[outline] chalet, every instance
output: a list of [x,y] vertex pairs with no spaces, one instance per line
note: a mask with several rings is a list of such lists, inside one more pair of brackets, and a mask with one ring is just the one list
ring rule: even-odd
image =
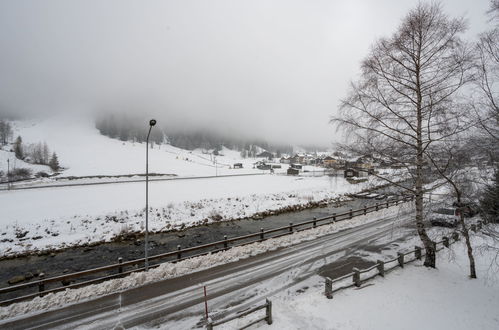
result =
[[323,163],[324,167],[328,167],[329,168],[334,167],[339,164],[338,160],[330,156],[328,156],[323,159]]
[[290,158],[282,157],[281,156],[280,163],[283,164],[289,164],[290,162]]

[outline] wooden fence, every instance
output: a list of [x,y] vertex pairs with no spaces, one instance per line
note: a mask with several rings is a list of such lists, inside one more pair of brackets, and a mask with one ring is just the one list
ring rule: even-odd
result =
[[[282,236],[328,224],[353,218],[393,206],[412,200],[410,196],[397,200],[393,200],[371,206],[336,214],[320,218],[316,218],[295,224],[291,223],[287,226],[266,230],[262,228],[259,232],[232,238],[225,236],[223,240],[211,243],[182,249],[179,244],[176,250],[161,254],[150,256],[148,260],[153,263],[149,268],[154,268],[165,262],[176,262],[186,259],[227,250],[231,248]],[[102,282],[110,279],[122,277],[131,273],[145,270],[144,265],[146,259],[142,258],[128,261],[118,258],[118,263],[73,273],[46,278],[42,272],[36,281],[0,288],[0,296],[17,291],[25,291],[30,288],[35,288],[35,292],[5,299],[0,302],[0,306],[6,305],[51,293]],[[93,275],[105,273],[98,277]]]
[[[372,266],[365,269],[361,269],[353,268],[351,272],[340,277],[332,279],[327,276],[325,280],[325,295],[328,299],[332,299],[335,292],[352,287],[359,287],[364,283],[378,276],[384,277],[386,273],[400,267],[403,268],[405,264],[412,262],[416,260],[421,260],[425,253],[423,252],[421,247],[415,246],[414,250],[402,253],[400,251],[395,258],[385,261],[379,260]],[[441,241],[435,242],[434,243],[436,251],[441,251],[444,247],[448,248],[451,244],[459,240],[459,232],[453,232],[450,238],[444,236]],[[470,226],[470,227],[473,232],[482,228],[482,223],[480,220],[478,223]],[[352,279],[352,283],[341,284],[348,278]],[[333,284],[340,284],[334,288],[333,289]],[[439,248],[438,245],[444,246]],[[391,264],[395,264],[392,267]]]
[[214,322],[210,319],[208,319],[207,326],[207,330],[212,330],[216,326],[229,322],[238,318],[242,318],[259,310],[264,309],[266,310],[265,316],[257,319],[238,329],[245,329],[253,325],[262,321],[266,321],[268,325],[271,325],[273,321],[272,318],[272,302],[267,298],[266,301],[263,305],[257,306],[241,313],[236,314],[230,317]]

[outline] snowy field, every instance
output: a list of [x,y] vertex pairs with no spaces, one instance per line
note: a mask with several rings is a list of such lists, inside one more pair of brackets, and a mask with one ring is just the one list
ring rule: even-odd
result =
[[[30,122],[26,121],[13,122],[14,130],[14,138],[20,135],[25,145],[46,142],[51,152],[56,151],[60,164],[64,168],[62,176],[120,175],[145,173],[145,143],[124,142],[101,135],[95,127],[92,118],[86,116],[76,117],[72,115]],[[191,151],[178,148],[165,144],[153,146],[149,151],[149,173],[173,174],[180,176],[208,176],[250,173],[261,173],[261,171],[253,168],[253,164],[260,159],[253,158],[241,159],[240,152],[225,148],[221,151],[221,155],[216,157],[216,165],[213,156],[202,150],[195,150]],[[33,168],[32,166],[21,161],[12,159],[12,166]],[[2,160],[8,156],[0,154],[0,169],[6,172],[7,162]],[[243,169],[229,169],[235,163],[243,163]],[[49,171],[47,166],[43,166],[42,170]],[[149,126],[144,125],[146,132]],[[285,170],[286,166],[281,171]]]
[[[93,242],[106,241],[122,233],[131,232],[143,232],[145,225],[145,191],[144,183],[128,183],[91,186],[83,186],[22,190],[0,191],[0,207],[2,214],[0,221],[0,248],[2,256],[37,250],[65,247]],[[151,182],[149,189],[150,212],[149,217],[149,227],[151,232],[178,229],[199,224],[249,217],[262,212],[277,210],[293,205],[306,205],[312,202],[327,201],[364,188],[365,184],[351,185],[342,178],[334,177],[298,177],[269,174],[265,175]]]

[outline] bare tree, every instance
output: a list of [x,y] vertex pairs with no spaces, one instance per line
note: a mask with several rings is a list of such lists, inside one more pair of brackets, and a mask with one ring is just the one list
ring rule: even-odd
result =
[[455,198],[459,219],[459,225],[461,233],[465,239],[466,244],[470,270],[470,278],[477,278],[475,265],[475,261],[468,228],[465,222],[465,215],[467,208],[464,198],[467,193],[471,195],[470,181],[472,181],[467,172],[472,171],[473,167],[469,167],[462,161],[470,155],[458,144],[452,143],[439,143],[426,150],[425,154],[431,162],[433,166],[439,174],[451,187],[453,192],[452,197]]
[[[435,267],[435,249],[434,244],[427,234],[423,220],[423,209],[425,150],[434,142],[439,141],[467,128],[465,124],[460,123],[461,108],[455,106],[454,97],[463,85],[470,80],[468,73],[471,66],[471,59],[469,50],[459,37],[467,29],[463,18],[452,19],[445,15],[438,4],[428,4],[420,3],[406,15],[397,31],[389,38],[384,38],[376,42],[361,67],[362,71],[361,78],[351,85],[349,94],[341,103],[339,115],[331,120],[348,131],[350,140],[347,146],[351,152],[375,154],[389,162],[405,164],[412,177],[412,186],[405,188],[415,196],[416,215],[415,220],[417,231],[426,250],[425,266]],[[389,178],[381,177],[392,182]]]

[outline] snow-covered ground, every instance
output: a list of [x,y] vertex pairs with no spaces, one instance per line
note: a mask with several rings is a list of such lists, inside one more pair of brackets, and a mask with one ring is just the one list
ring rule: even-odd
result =
[[[109,240],[117,235],[131,231],[142,232],[145,226],[145,191],[143,183],[128,183],[91,186],[81,186],[23,190],[0,191],[0,207],[2,214],[0,221],[0,245],[1,255],[8,255],[41,249],[65,247],[92,242]],[[355,192],[367,186],[362,184],[353,185],[338,177],[299,177],[276,175],[256,175],[258,176],[225,177],[189,180],[151,182],[149,189],[149,227],[151,232],[162,231],[219,221],[249,217],[262,212],[272,210],[279,210],[292,205],[306,205],[311,202],[326,201],[339,197],[346,193]]]
[[[473,241],[479,279],[468,279],[469,270],[465,245],[463,241],[452,245],[450,250],[445,249],[437,254],[437,269],[428,269],[417,262],[388,274],[385,278],[378,278],[358,289],[347,289],[336,294],[332,300],[326,299],[319,287],[301,293],[292,292],[294,288],[273,297],[274,324],[270,326],[262,325],[258,326],[267,329],[424,329],[499,329],[499,276],[496,250],[484,250],[478,248],[495,242],[485,235],[474,235]],[[238,325],[233,323],[224,328],[233,328]]]

